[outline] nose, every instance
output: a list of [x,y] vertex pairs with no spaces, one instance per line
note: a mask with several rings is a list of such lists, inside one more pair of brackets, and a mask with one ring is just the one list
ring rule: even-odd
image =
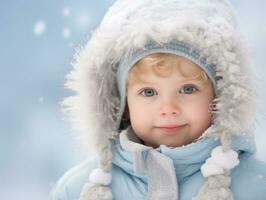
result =
[[179,114],[180,114],[180,109],[178,105],[177,104],[177,103],[170,102],[166,103],[168,102],[164,103],[161,106],[160,110],[160,114],[162,117],[169,116],[169,117],[171,116],[175,116]]

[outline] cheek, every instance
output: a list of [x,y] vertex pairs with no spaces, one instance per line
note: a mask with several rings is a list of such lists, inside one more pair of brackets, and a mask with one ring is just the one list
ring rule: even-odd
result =
[[137,104],[133,104],[129,105],[129,114],[132,127],[133,126],[145,126],[146,123],[148,125],[151,119],[151,112],[148,106],[144,106]]
[[193,106],[191,106],[190,109],[190,115],[193,121],[199,125],[200,126],[208,127],[210,125],[211,121],[211,115],[209,111],[209,103],[200,103]]

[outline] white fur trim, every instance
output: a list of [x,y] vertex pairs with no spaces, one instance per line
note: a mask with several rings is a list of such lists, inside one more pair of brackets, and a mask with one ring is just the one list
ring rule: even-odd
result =
[[110,173],[104,172],[101,168],[97,168],[93,170],[90,174],[89,178],[91,183],[101,184],[106,186],[110,184],[111,182],[112,177]]
[[255,118],[255,90],[252,86],[255,79],[250,70],[253,69],[246,54],[248,49],[237,28],[231,10],[228,6],[230,0],[206,0],[202,1],[190,0],[185,1],[173,0],[167,0],[162,4],[162,0],[144,0],[126,1],[117,1],[109,10],[98,29],[93,34],[87,45],[78,50],[73,62],[73,70],[66,77],[65,86],[74,91],[76,95],[65,98],[61,105],[64,112],[73,124],[74,133],[78,133],[77,138],[85,148],[85,152],[100,153],[99,149],[104,149],[109,145],[107,140],[102,139],[118,137],[116,130],[116,120],[120,105],[119,95],[116,86],[116,66],[123,57],[128,55],[136,48],[143,47],[147,41],[152,40],[162,44],[173,39],[191,44],[201,52],[203,56],[208,58],[208,62],[217,64],[217,75],[223,77],[218,83],[219,94],[215,104],[217,109],[213,125],[202,136],[219,136],[222,130],[230,135],[244,135],[251,129]]
[[218,146],[212,150],[211,157],[206,160],[205,164],[202,165],[201,170],[202,173],[204,177],[208,177],[212,175],[214,175],[223,174],[225,170],[230,170],[232,169],[239,164],[239,161],[237,152],[230,150],[226,152],[223,151],[222,146]]

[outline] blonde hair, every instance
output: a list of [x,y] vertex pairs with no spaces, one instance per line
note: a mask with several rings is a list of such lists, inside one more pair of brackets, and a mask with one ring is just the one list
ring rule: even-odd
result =
[[[172,74],[174,70],[176,70],[186,79],[194,80],[197,79],[201,80],[207,83],[211,82],[209,78],[205,72],[197,65],[187,59],[187,62],[182,61],[180,56],[168,53],[155,53],[145,57],[140,60],[133,66],[129,72],[126,85],[128,86],[128,84],[132,83],[141,82],[145,82],[140,78],[143,77],[146,73],[151,72],[160,77],[167,77]],[[190,61],[190,64],[185,64]]]

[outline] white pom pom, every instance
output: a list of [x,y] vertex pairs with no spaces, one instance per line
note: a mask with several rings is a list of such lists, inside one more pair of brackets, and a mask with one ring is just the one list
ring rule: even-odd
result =
[[219,147],[214,148],[211,154],[211,161],[218,165],[219,165],[228,170],[230,170],[239,164],[238,155],[236,151],[230,150],[226,152],[223,151],[222,146],[217,146]]
[[[205,164],[201,166],[201,171],[204,177],[208,177],[212,175],[218,174],[222,174],[224,173],[224,169],[221,167],[214,164],[208,162],[208,159]],[[206,164],[207,163],[209,164]]]
[[93,170],[90,174],[89,178],[91,183],[101,184],[106,186],[110,184],[111,182],[112,177],[110,173],[104,172],[101,168],[97,168]]
[[212,175],[224,174],[224,170],[230,170],[239,164],[238,155],[236,151],[230,150],[226,152],[223,151],[222,146],[218,146],[212,150],[211,157],[207,159],[204,165],[202,165],[201,170],[202,173],[204,177],[208,177]]

